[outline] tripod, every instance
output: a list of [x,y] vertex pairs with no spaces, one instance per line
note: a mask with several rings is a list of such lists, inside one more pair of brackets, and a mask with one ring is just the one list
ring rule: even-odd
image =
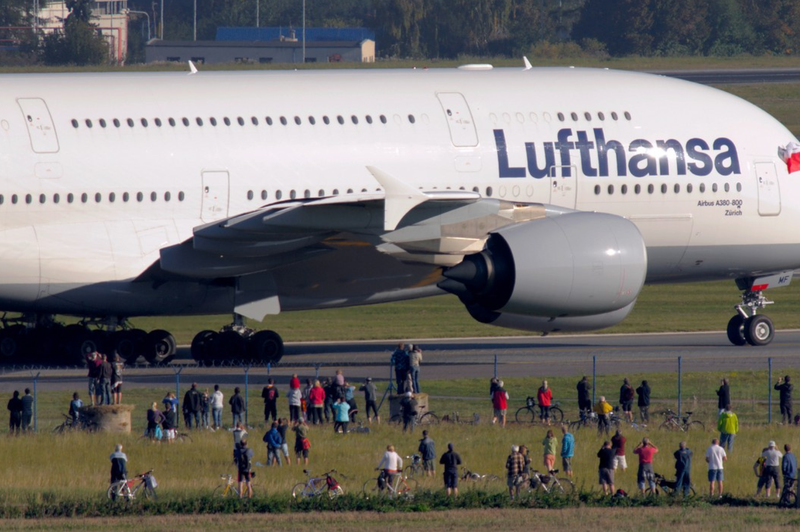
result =
[[382,406],[387,397],[391,392],[396,391],[393,378],[393,366],[390,361],[389,374],[389,384],[377,408],[378,412],[379,413]]

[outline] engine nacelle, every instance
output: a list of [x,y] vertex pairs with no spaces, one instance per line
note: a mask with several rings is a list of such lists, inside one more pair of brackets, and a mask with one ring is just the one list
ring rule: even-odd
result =
[[491,234],[483,252],[465,257],[462,263],[444,272],[447,279],[438,286],[459,296],[476,319],[501,325],[498,321],[512,323],[510,318],[502,319],[495,314],[545,318],[541,327],[511,326],[528,330],[549,330],[544,325],[548,320],[572,318],[564,322],[578,323],[574,317],[592,317],[577,324],[582,330],[606,327],[623,319],[631,309],[644,283],[647,266],[646,248],[641,234],[633,223],[621,217],[602,213],[574,212],[522,223],[502,228]]
[[473,317],[480,322],[500,327],[525,331],[549,333],[554,332],[575,332],[599,330],[613,326],[625,319],[634,307],[634,303],[617,310],[606,313],[586,316],[571,316],[551,318],[535,316],[525,316],[489,311],[476,305],[469,306],[468,310]]

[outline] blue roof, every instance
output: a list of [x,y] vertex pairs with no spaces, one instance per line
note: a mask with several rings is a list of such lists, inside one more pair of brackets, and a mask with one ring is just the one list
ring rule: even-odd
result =
[[[302,39],[302,28],[280,27],[218,27],[216,41],[277,41],[282,37],[290,37],[293,28],[298,41]],[[306,27],[306,41],[362,41],[366,39],[376,40],[374,31],[364,28],[310,28]]]

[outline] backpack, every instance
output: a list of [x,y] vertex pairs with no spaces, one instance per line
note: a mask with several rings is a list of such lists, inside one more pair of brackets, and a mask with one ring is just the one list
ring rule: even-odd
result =
[[756,476],[760,477],[763,476],[764,470],[764,466],[766,459],[762,456],[757,459],[754,465],[754,471],[756,472]]
[[237,465],[239,470],[244,472],[250,470],[250,457],[248,456],[247,449],[241,449],[238,454],[237,459]]

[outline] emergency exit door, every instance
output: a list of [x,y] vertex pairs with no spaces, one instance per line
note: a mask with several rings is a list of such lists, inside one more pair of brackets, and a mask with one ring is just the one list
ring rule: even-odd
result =
[[776,169],[774,163],[755,163],[757,183],[758,197],[758,211],[761,216],[772,216],[779,215],[781,211],[781,204],[780,189]]
[[229,188],[229,173],[226,171],[207,171],[202,173],[202,194],[201,219],[205,222],[211,222],[226,218],[228,214]]
[[25,120],[32,148],[35,153],[55,153],[59,151],[59,145],[54,124],[45,101],[40,98],[20,98],[17,101]]
[[459,93],[438,93],[437,96],[443,109],[448,125],[452,142],[455,147],[474,147],[478,145],[478,137],[474,122],[468,105],[463,95]]

